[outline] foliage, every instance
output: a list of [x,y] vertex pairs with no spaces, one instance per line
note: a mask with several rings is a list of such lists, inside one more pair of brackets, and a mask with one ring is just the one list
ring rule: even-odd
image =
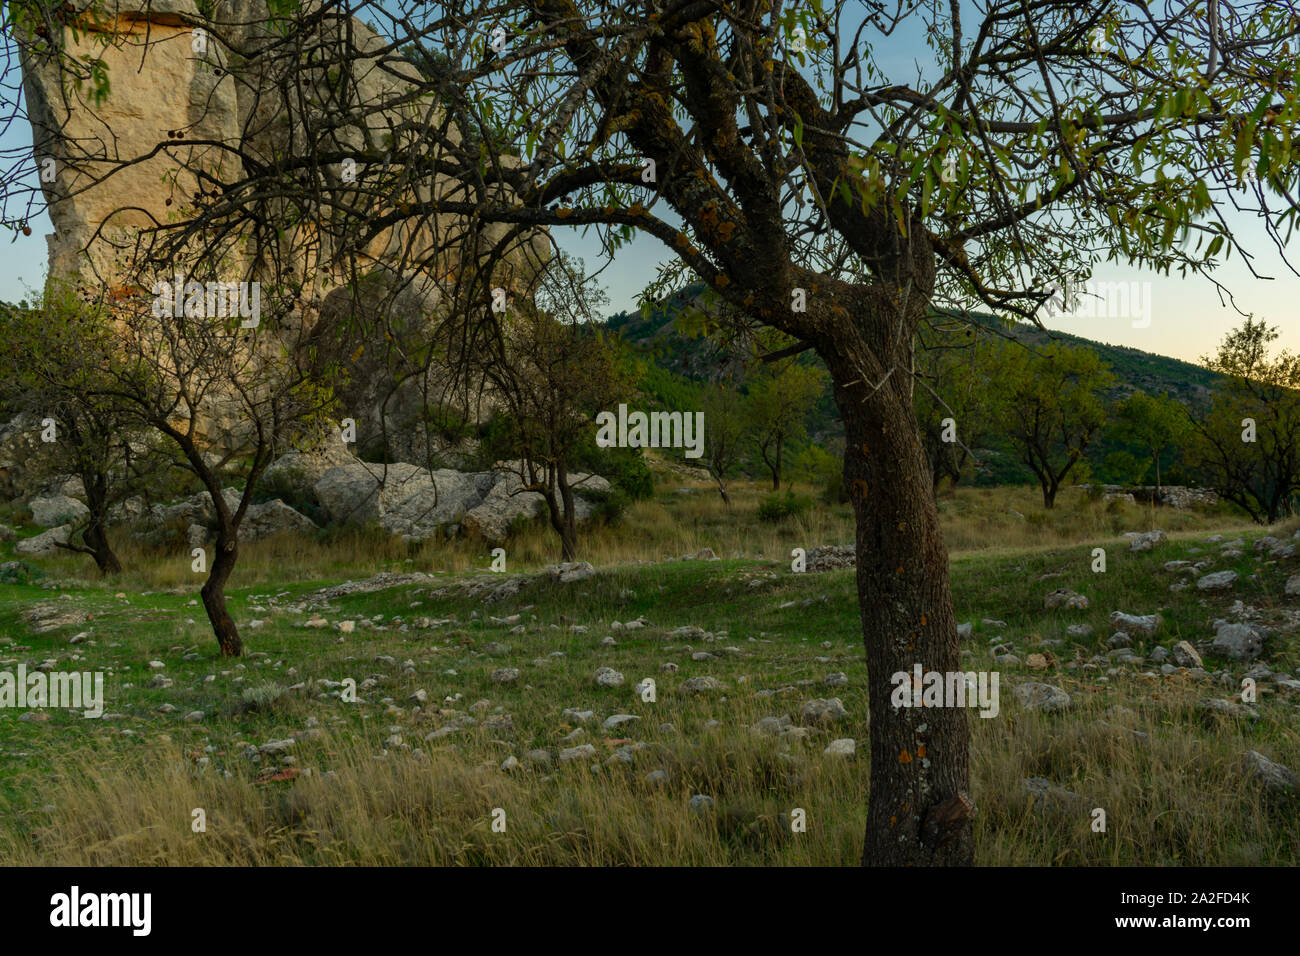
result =
[[784,492],[773,493],[765,497],[761,502],[758,508],[757,515],[760,520],[768,522],[774,522],[804,514],[814,506],[811,497],[797,494],[791,489],[787,488]]
[[1278,338],[1278,330],[1251,316],[1239,327],[1226,335],[1215,356],[1205,358],[1206,364],[1228,378],[1224,387],[1217,393],[1207,415],[1194,417],[1192,456],[1210,484],[1226,499],[1244,508],[1256,521],[1269,523],[1296,512],[1300,492],[1300,356],[1284,350],[1270,356],[1270,344]]
[[1045,507],[1050,509],[1065,478],[1073,472],[1077,479],[1086,473],[1085,451],[1106,422],[1106,410],[1100,393],[1113,384],[1114,376],[1093,351],[1052,344],[1037,354],[1018,348],[1008,349],[999,372],[996,413],[1000,426],[1011,439],[1021,460],[1038,478]]

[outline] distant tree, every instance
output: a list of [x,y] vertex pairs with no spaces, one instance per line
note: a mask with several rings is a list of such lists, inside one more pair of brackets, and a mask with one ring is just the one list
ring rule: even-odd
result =
[[582,271],[581,262],[560,255],[538,276],[535,302],[523,295],[517,298],[502,326],[500,354],[485,356],[482,374],[506,410],[504,442],[517,453],[522,490],[542,494],[550,524],[560,539],[563,561],[574,560],[578,554],[574,490],[584,479],[574,479],[574,462],[585,447],[593,444],[595,432],[594,415],[627,400],[632,384],[621,361],[615,341],[598,328],[584,324],[595,318],[606,297]]
[[1168,449],[1181,449],[1185,444],[1191,428],[1186,408],[1165,393],[1154,397],[1142,391],[1136,391],[1121,403],[1117,410],[1115,434],[1123,441],[1140,446],[1148,457],[1148,465],[1154,470],[1155,499],[1159,500],[1161,485],[1161,460]]
[[1045,508],[1051,509],[1066,476],[1085,463],[1085,452],[1106,422],[1106,410],[1100,393],[1114,383],[1113,375],[1094,350],[1051,344],[1036,354],[1022,349],[1008,349],[995,384],[1000,425],[1011,441],[1020,460],[1034,473],[1040,483]]
[[914,405],[931,473],[932,492],[936,494],[944,478],[956,487],[972,457],[972,449],[989,435],[994,425],[993,408],[987,397],[993,375],[992,368],[999,353],[999,345],[989,336],[980,334],[978,327],[961,322],[937,320],[921,337],[916,357]]
[[825,372],[816,366],[787,362],[776,371],[764,372],[751,383],[748,394],[749,427],[754,445],[771,474],[773,491],[779,491],[783,470],[783,453],[787,442],[805,435],[805,419],[825,387]]
[[721,383],[709,383],[703,391],[702,405],[705,424],[705,463],[710,474],[714,479],[724,503],[731,506],[726,480],[739,462],[743,452],[748,413],[744,398],[738,390]]
[[1239,327],[1226,335],[1215,356],[1201,359],[1206,366],[1227,378],[1214,398],[1208,414],[1189,418],[1193,436],[1191,456],[1221,497],[1240,506],[1258,523],[1270,523],[1295,513],[1300,489],[1300,356],[1284,350],[1270,357],[1268,346],[1280,336],[1278,330],[1251,316]]

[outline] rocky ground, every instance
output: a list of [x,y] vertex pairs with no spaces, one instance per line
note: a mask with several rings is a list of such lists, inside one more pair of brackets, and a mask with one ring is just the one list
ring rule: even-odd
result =
[[[628,832],[670,845],[673,860],[850,863],[860,831],[867,758],[867,699],[848,548],[809,548],[807,574],[770,562],[724,560],[707,551],[676,561],[598,569],[581,562],[523,574],[386,573],[361,580],[235,592],[232,602],[250,651],[242,661],[220,660],[192,587],[159,594],[115,592],[32,578],[28,564],[1,565],[0,666],[106,672],[106,712],[97,722],[61,711],[0,712],[0,784],[9,820],[0,848],[29,846],[34,833],[65,859],[134,860],[146,848],[206,860],[185,838],[188,816],[138,807],[117,821],[123,832],[174,830],[173,836],[142,837],[85,855],[81,775],[109,775],[117,788],[160,773],[184,792],[175,799],[223,801],[225,824],[251,833],[248,845],[222,845],[221,860],[266,860],[270,824],[259,816],[302,793],[318,807],[287,823],[295,861],[322,862],[320,845],[347,860],[386,858],[371,843],[325,822],[378,771],[397,793],[436,768],[477,793],[431,820],[407,821],[411,847],[482,829],[495,808],[525,820],[510,860],[570,861],[546,834],[577,832],[594,860],[635,862],[646,847],[625,845]],[[1000,716],[973,722],[983,861],[1044,862],[1065,851],[1077,862],[1286,862],[1300,861],[1295,800],[1300,674],[1300,535],[1168,537],[1159,531],[1106,542],[1107,570],[1098,572],[1089,546],[954,562],[954,587],[967,668],[1001,675]],[[1097,806],[1113,821],[1108,843],[1088,828]],[[817,824],[795,841],[788,820],[797,807]],[[507,852],[483,836],[472,841],[492,861]]]

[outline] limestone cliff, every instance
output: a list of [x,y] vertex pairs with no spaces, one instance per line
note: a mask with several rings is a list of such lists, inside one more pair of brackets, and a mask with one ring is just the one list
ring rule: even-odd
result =
[[[316,121],[330,106],[331,90],[347,87],[346,121],[329,130],[331,152],[371,150],[387,141],[427,105],[392,105],[420,74],[361,22],[322,18],[311,43],[331,50],[328,64],[286,73],[287,58],[256,56],[284,40],[268,26],[265,0],[215,0],[200,7],[192,0],[86,0],[64,5],[63,26],[44,51],[26,50],[22,69],[37,162],[53,159],[54,180],[42,183],[55,232],[48,237],[50,274],[102,290],[149,288],[149,281],[202,269],[224,281],[254,280],[266,274],[269,264],[292,271],[307,291],[300,303],[303,323],[363,314],[359,326],[418,337],[449,307],[444,282],[457,271],[456,254],[444,248],[449,234],[480,240],[461,224],[433,217],[415,235],[399,224],[349,253],[347,269],[336,241],[297,216],[273,234],[226,229],[232,238],[201,249],[193,243],[162,270],[149,253],[168,238],[168,224],[194,216],[196,198],[245,178],[247,164],[272,164],[301,153],[326,125]],[[454,407],[472,422],[482,417],[481,395],[451,388],[441,369],[394,389],[384,336],[350,351],[345,403],[358,425],[359,446],[394,460],[424,461],[412,431],[426,415],[427,395]],[[522,281],[549,256],[546,236],[534,233],[516,244],[506,262]],[[413,175],[391,199],[394,206],[436,194],[449,186]],[[98,97],[90,64],[98,64],[108,79],[107,95]],[[414,272],[405,264],[436,248],[423,269]],[[346,64],[348,83],[339,84],[338,64]],[[375,441],[385,429],[390,435],[382,448]],[[64,56],[50,55],[61,43]]]

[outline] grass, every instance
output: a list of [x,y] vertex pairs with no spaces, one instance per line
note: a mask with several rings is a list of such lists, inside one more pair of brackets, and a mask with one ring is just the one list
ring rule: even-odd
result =
[[[868,772],[866,676],[851,571],[792,575],[789,549],[852,540],[847,508],[826,508],[769,526],[753,520],[764,488],[739,486],[730,512],[701,483],[695,495],[668,489],[630,509],[621,527],[594,529],[582,542],[599,574],[568,585],[531,575],[516,596],[487,604],[481,590],[510,576],[488,574],[486,548],[460,543],[411,549],[356,536],[318,543],[267,542],[247,548],[229,594],[251,654],[242,661],[221,660],[196,597],[197,581],[185,559],[122,549],[128,572],[110,583],[90,578],[85,564],[64,557],[41,562],[49,578],[0,586],[0,669],[54,657],[60,670],[105,670],[105,719],[52,710],[31,721],[0,710],[0,862],[24,865],[283,864],[850,865],[860,853]],[[942,502],[958,620],[973,622],[968,667],[1001,671],[1001,715],[971,720],[978,863],[1007,865],[1296,865],[1300,860],[1300,806],[1263,791],[1239,769],[1246,749],[1300,767],[1297,694],[1261,693],[1258,721],[1203,715],[1198,700],[1231,696],[1237,688],[1185,673],[1148,678],[1148,666],[1087,667],[1109,637],[1108,612],[1162,613],[1158,644],[1209,639],[1209,621],[1240,599],[1278,626],[1264,659],[1274,671],[1300,672],[1300,650],[1283,584],[1300,562],[1274,562],[1251,551],[1227,560],[1202,539],[1212,532],[1252,538],[1263,532],[1228,514],[1155,513],[1172,540],[1148,553],[1129,553],[1121,532],[1150,527],[1149,509],[1093,503],[1076,491],[1044,515],[1028,490],[962,490]],[[763,717],[787,714],[797,722],[803,700],[838,695],[850,717],[802,738],[761,736],[750,728]],[[1240,572],[1231,592],[1169,591],[1165,562],[1188,557]],[[385,570],[431,572],[431,579],[364,594],[323,597],[322,587]],[[1056,715],[1022,709],[1011,687],[1042,679],[1071,693],[1073,707]],[[550,564],[555,553],[545,530],[531,527],[508,547],[511,574]],[[38,603],[87,613],[87,620],[35,635],[22,614]],[[998,634],[1022,660],[1049,641],[1058,665],[1043,673],[992,661]],[[1022,788],[1025,777],[1044,777],[1081,799],[1034,807]],[[1067,586],[1091,599],[1087,611],[1044,611],[1043,594]],[[595,758],[537,765],[526,754],[592,743]],[[698,695],[682,690],[685,679],[713,675],[724,689]],[[626,675],[622,687],[598,687],[592,675],[605,665]],[[829,741],[856,737],[855,757],[824,755]],[[150,688],[149,660],[162,660],[171,688]],[[723,561],[662,561],[711,546]],[[644,702],[633,686],[647,676],[657,680],[657,700]],[[1206,669],[1240,676],[1246,667],[1206,657]],[[352,678],[363,700],[346,704],[335,684]],[[260,745],[300,735],[284,753],[255,753]],[[641,718],[607,732],[601,721],[618,712]],[[1109,553],[1105,574],[1090,571],[1096,546]],[[521,671],[515,684],[491,680],[503,666]],[[1106,810],[1106,833],[1092,832],[1093,808]],[[1068,637],[1071,623],[1092,624],[1092,638]],[[793,810],[804,810],[806,832],[791,832]],[[713,797],[712,809],[691,810],[694,794]],[[635,631],[612,627],[643,616],[650,624]],[[565,714],[568,707],[595,712],[587,722]],[[684,624],[709,634],[668,637]],[[194,832],[195,809],[204,810],[206,832]],[[843,687],[823,683],[834,672],[848,677]],[[319,613],[330,627],[302,626]],[[475,720],[433,740],[427,734]]]

